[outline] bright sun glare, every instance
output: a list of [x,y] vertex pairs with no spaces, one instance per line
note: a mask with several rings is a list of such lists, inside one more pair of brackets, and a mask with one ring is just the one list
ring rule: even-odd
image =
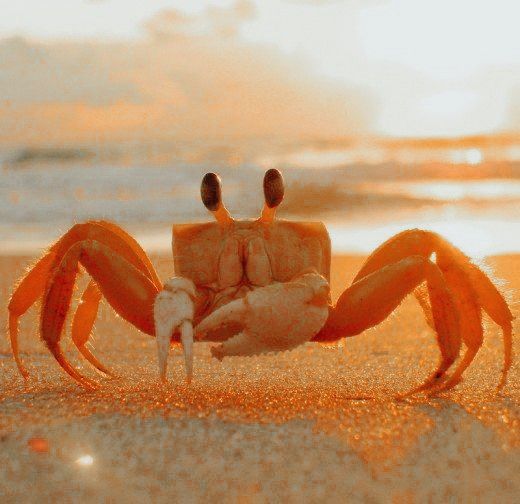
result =
[[76,461],[76,465],[77,464],[81,466],[90,466],[93,464],[94,460],[92,456],[90,455],[82,455],[84,456],[80,456]]

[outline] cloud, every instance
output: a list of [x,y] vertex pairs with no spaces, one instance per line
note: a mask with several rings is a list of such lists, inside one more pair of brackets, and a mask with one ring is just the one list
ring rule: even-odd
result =
[[160,11],[145,23],[145,29],[152,38],[163,41],[169,39],[180,37],[207,36],[214,36],[226,38],[235,37],[238,33],[239,28],[242,23],[254,18],[256,11],[256,5],[251,0],[239,0],[227,7],[209,6],[198,15],[188,15],[176,9],[164,9]]
[[[511,65],[506,68],[502,68],[494,72],[487,76],[489,83],[490,94],[493,98],[497,90],[497,82],[499,87],[499,93],[505,95],[505,102],[504,106],[506,113],[506,121],[504,127],[505,130],[513,133],[520,134],[520,65]],[[517,143],[520,143],[520,138]]]
[[[225,23],[216,20],[225,14],[209,11],[203,16],[207,30],[198,32],[194,27],[201,19],[193,19],[168,11],[155,19],[153,26],[170,26],[169,36],[155,36],[151,39],[131,42],[29,42],[19,38],[0,41],[0,136],[3,146],[10,145],[167,140],[217,140],[236,141],[255,138],[274,138],[285,141],[306,138],[337,137],[367,132],[372,120],[372,99],[362,91],[338,85],[312,75],[305,64],[282,55],[274,49],[245,43],[224,28]],[[247,2],[236,2],[227,12],[235,27],[254,15]]]
[[507,125],[511,130],[519,132],[520,130],[520,86],[512,91],[510,99],[510,111],[509,120]]
[[135,82],[115,78],[113,57],[106,52],[106,48],[100,45],[62,44],[32,44],[22,38],[17,37],[8,39],[0,43],[0,96],[2,100],[18,105],[53,103],[71,103],[82,102],[89,105],[100,106],[106,105],[116,100],[135,101],[139,99],[140,93]]
[[339,4],[343,3],[347,4],[358,4],[364,6],[385,3],[390,0],[284,0],[288,3],[299,4],[304,4],[320,6],[324,6],[334,4]]

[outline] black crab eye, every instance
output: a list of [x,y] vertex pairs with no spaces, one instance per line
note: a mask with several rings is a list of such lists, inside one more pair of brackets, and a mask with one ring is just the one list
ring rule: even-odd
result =
[[205,175],[202,180],[200,192],[202,201],[206,208],[211,211],[216,211],[219,207],[221,203],[222,199],[221,180],[217,174],[210,172]]
[[270,208],[277,207],[282,202],[284,195],[284,182],[282,174],[276,169],[270,169],[264,174],[263,186],[265,201],[266,205]]

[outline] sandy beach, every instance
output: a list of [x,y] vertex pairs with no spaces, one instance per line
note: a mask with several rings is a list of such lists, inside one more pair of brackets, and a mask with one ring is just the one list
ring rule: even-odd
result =
[[[170,359],[168,385],[158,384],[154,340],[137,332],[103,305],[95,330],[94,349],[100,360],[116,372],[120,378],[105,380],[79,359],[67,333],[62,343],[71,361],[86,374],[104,384],[100,391],[85,392],[65,376],[37,337],[37,308],[23,318],[20,342],[22,356],[32,375],[25,385],[15,368],[7,338],[0,339],[0,501],[5,502],[119,502],[166,501],[201,502],[422,502],[427,501],[516,502],[520,491],[520,374],[517,362],[512,368],[507,386],[499,396],[495,391],[502,363],[502,342],[498,328],[488,321],[484,345],[459,387],[438,397],[397,400],[392,396],[420,382],[433,369],[438,357],[434,337],[414,299],[407,299],[391,318],[372,330],[332,348],[310,344],[282,354],[250,358],[228,358],[221,363],[211,358],[208,345],[200,344],[195,349],[195,378],[190,387],[185,386],[182,356],[176,352]],[[486,261],[513,301],[513,313],[518,316],[518,303],[520,255],[492,257]],[[30,257],[0,257],[0,306],[5,307],[12,284],[30,262]],[[334,298],[349,283],[364,259],[360,256],[335,256],[332,265],[332,285]],[[172,260],[164,255],[152,257],[162,279],[172,275]],[[6,309],[0,313],[0,326],[6,327]]]
[[[23,503],[404,503],[520,503],[520,49],[518,0],[487,1],[187,0],[26,0],[1,4],[0,31],[0,504]],[[311,266],[328,267],[330,250],[333,301],[350,285],[368,255],[397,234],[414,228],[435,233],[478,263],[509,301],[513,315],[513,363],[505,387],[497,391],[503,370],[504,346],[501,330],[483,313],[484,344],[456,387],[438,395],[403,397],[435,373],[441,356],[435,337],[415,296],[405,299],[388,319],[360,335],[329,345],[308,342],[290,351],[251,357],[212,358],[225,351],[197,341],[193,353],[193,382],[187,383],[182,347],[171,347],[166,382],[160,380],[156,340],[140,332],[102,302],[88,348],[115,377],[98,373],[71,342],[70,323],[90,278],[81,272],[59,346],[73,367],[100,386],[85,391],[60,367],[39,336],[39,302],[22,317],[19,326],[19,354],[30,376],[24,381],[14,362],[8,332],[8,306],[13,287],[43,251],[79,222],[108,221],[119,225],[139,243],[164,281],[173,277],[172,226],[216,221],[221,223],[222,239],[193,227],[175,228],[178,272],[191,277],[218,256],[220,292],[207,296],[212,309],[249,285],[266,285],[270,278],[287,279]],[[149,312],[160,282],[148,287],[121,262],[108,259],[104,241],[119,254],[124,245],[99,227],[78,236],[84,245],[71,247],[53,294],[69,293],[68,259],[79,256],[121,314],[167,344],[171,306],[157,304],[157,325]],[[290,310],[289,304],[310,285],[250,296],[269,300],[248,322],[261,328],[225,344],[228,355],[268,348],[287,348],[309,338],[300,327],[319,331],[327,290],[320,279],[309,277],[313,290],[310,310]],[[412,259],[382,275],[397,290],[427,271],[434,303],[446,361],[452,358],[455,324],[435,270]],[[345,326],[331,319],[321,335],[348,329],[354,334],[390,304],[388,287],[377,292],[380,311],[372,311],[370,292],[362,286],[354,296]],[[461,272],[446,262],[443,270],[467,319],[464,335],[470,345],[480,341],[475,302]],[[436,237],[413,233],[385,248],[395,260],[401,250],[447,258]],[[509,364],[509,316],[484,288],[477,296],[506,327]],[[48,340],[54,338],[57,319],[50,314],[42,322]],[[230,320],[206,339],[223,340],[235,326]],[[452,372],[467,363],[475,348],[464,348]],[[121,285],[106,284],[107,261]],[[324,224],[331,243],[311,224]],[[293,224],[270,227],[275,216]],[[64,308],[49,295],[54,314]],[[96,297],[94,284],[84,299]],[[249,236],[245,219],[256,229]]]

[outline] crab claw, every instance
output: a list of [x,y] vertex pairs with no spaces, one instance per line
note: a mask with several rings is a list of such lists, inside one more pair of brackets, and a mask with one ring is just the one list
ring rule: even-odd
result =
[[196,295],[195,287],[192,281],[186,278],[174,277],[166,282],[162,291],[157,295],[154,305],[154,314],[158,356],[159,371],[161,380],[166,381],[167,360],[172,334],[176,331],[180,331],[185,361],[187,381],[191,382],[193,367],[193,330],[192,323],[194,312],[194,299]]
[[185,361],[186,379],[188,384],[191,383],[193,374],[193,327],[191,321],[184,321],[181,326],[181,340]]
[[231,324],[238,328],[236,334],[219,345],[211,349],[212,355],[220,360],[227,356],[248,356],[288,350],[308,341],[321,329],[328,317],[329,286],[326,279],[316,273],[308,273],[298,277],[290,282],[273,284],[250,291],[244,298],[232,302],[218,309],[207,317],[195,328],[197,339],[203,339],[206,334],[214,331],[220,327]]

